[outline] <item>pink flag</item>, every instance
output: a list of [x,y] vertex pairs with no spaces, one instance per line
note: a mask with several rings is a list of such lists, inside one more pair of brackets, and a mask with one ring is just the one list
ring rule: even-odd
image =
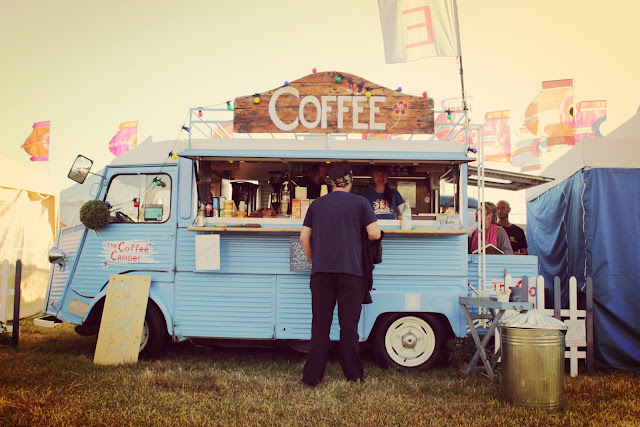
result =
[[510,123],[509,125],[510,114],[509,110],[497,111],[485,113],[485,122],[483,126],[484,157],[486,161],[503,162],[511,162],[510,132]]
[[111,152],[116,156],[117,156],[137,146],[137,129],[138,121],[132,122],[125,122],[120,125],[120,129],[117,133],[111,140],[108,147]]
[[460,49],[458,26],[457,5],[456,0],[378,0],[385,50],[386,63],[396,63],[407,62],[434,56],[461,56]]
[[49,149],[50,127],[50,121],[45,121],[34,123],[32,132],[21,147],[31,156],[30,161],[49,161]]
[[576,145],[583,137],[602,137],[599,127],[606,119],[606,100],[598,100],[596,101],[582,101],[577,103],[576,105],[574,117],[575,117],[574,125],[575,141]]

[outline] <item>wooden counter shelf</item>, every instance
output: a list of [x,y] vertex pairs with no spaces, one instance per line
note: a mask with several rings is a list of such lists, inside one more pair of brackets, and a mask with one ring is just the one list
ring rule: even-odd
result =
[[[204,226],[200,227],[196,226],[192,226],[187,229],[191,231],[218,232],[243,232],[276,233],[299,233],[302,228],[286,228],[264,227],[224,227]],[[420,235],[461,235],[468,233],[464,230],[395,230],[383,230],[385,234],[397,234]]]

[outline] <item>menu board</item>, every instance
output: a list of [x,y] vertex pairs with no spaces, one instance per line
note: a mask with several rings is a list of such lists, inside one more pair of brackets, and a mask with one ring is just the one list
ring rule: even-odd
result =
[[311,271],[311,263],[308,259],[304,251],[300,242],[299,236],[290,236],[290,271]]

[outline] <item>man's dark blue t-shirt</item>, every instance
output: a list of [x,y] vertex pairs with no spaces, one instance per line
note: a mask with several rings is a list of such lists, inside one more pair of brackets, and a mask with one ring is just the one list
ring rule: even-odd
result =
[[335,273],[343,273],[361,276],[365,275],[362,264],[362,235],[365,227],[377,220],[371,204],[364,197],[341,191],[334,191],[315,200],[308,209],[303,225],[312,229],[311,243],[312,247],[312,274],[320,272]]

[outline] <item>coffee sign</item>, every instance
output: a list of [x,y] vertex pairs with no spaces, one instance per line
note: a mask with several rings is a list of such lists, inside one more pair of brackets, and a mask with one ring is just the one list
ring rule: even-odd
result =
[[322,72],[309,75],[282,87],[260,94],[236,98],[234,102],[234,131],[240,133],[283,133],[292,132],[305,133],[432,134],[434,129],[433,98],[408,95],[374,84],[354,75],[336,72]]

